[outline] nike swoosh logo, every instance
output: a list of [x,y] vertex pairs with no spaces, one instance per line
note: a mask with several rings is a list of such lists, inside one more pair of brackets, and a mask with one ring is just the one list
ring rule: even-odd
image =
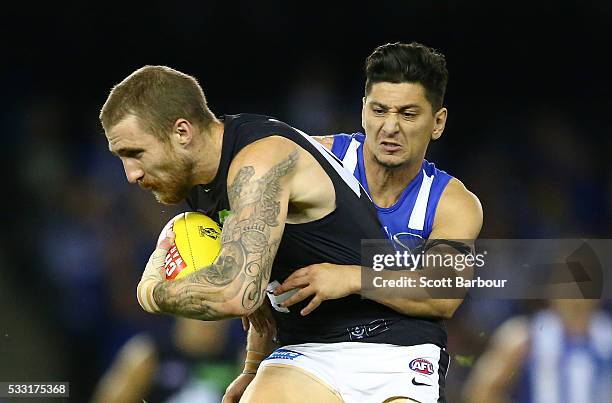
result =
[[414,377],[412,380],[412,384],[416,386],[432,386],[432,385],[424,383],[418,382]]

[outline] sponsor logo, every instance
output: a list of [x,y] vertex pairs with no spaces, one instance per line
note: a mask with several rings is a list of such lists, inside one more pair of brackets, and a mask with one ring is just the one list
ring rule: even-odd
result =
[[355,326],[347,329],[349,334],[350,340],[357,340],[375,336],[380,334],[390,329],[389,328],[387,322],[383,319],[377,319],[367,324]]
[[187,266],[180,254],[176,245],[173,245],[166,255],[164,267],[165,271],[166,279],[174,279],[179,273],[182,270]]
[[417,358],[413,360],[409,363],[409,365],[410,369],[424,375],[432,375],[434,372],[434,368],[433,364],[429,361],[423,358]]
[[415,378],[412,379],[412,384],[416,386],[433,386],[431,385],[426,383],[422,383],[415,380],[417,379]]
[[217,240],[220,235],[219,231],[213,228],[208,227],[198,226],[199,234],[202,237],[208,236],[207,237]]
[[284,349],[276,349],[271,355],[266,358],[266,360],[271,359],[278,359],[293,360],[298,357],[304,355],[301,353],[290,350]]

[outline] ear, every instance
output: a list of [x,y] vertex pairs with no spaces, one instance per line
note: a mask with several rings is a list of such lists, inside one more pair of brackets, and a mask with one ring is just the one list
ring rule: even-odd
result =
[[436,140],[441,137],[444,130],[447,118],[448,112],[446,108],[442,107],[435,113],[434,118],[434,127],[431,136],[431,140]]
[[366,123],[365,119],[365,115],[366,109],[365,111],[366,105],[366,98],[365,95],[362,99],[362,111],[361,115],[362,123],[362,127],[364,130],[365,132]]
[[178,118],[173,127],[173,137],[179,145],[184,146],[188,145],[192,141],[194,134],[195,129],[193,125],[187,120],[183,118]]

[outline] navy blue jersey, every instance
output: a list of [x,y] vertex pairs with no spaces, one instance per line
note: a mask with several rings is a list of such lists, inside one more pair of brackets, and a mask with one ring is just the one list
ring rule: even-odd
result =
[[[264,116],[245,114],[225,116],[221,158],[217,175],[211,183],[194,187],[188,201],[191,208],[203,212],[211,217],[217,217],[217,212],[230,208],[227,193],[227,173],[232,160],[241,149],[254,142],[270,136],[281,136],[290,140],[312,155],[329,177],[335,189],[336,209],[326,216],[311,222],[300,224],[286,224],[272,269],[270,285],[281,283],[293,272],[303,267],[318,263],[329,263],[341,265],[361,265],[361,241],[368,239],[386,239],[374,205],[356,178],[342,166],[339,160],[320,144],[300,131],[278,120]],[[409,345],[431,343],[443,347],[446,343],[446,333],[438,320],[409,317],[375,301],[364,299],[357,295],[351,295],[343,298],[325,301],[316,310],[304,317],[299,313],[308,303],[309,299],[286,309],[272,303],[280,343],[284,345],[319,342],[324,343],[352,341]]]
[[[386,234],[393,241],[395,248],[405,248],[411,250],[422,243],[431,233],[437,206],[444,189],[452,177],[444,171],[437,169],[434,164],[424,160],[421,170],[417,176],[410,181],[395,204],[387,208],[376,206],[377,212]],[[344,165],[360,182],[366,191],[370,194],[365,171],[363,153],[363,144],[365,140],[365,135],[360,133],[342,134],[335,135],[332,151],[338,158],[342,160]]]

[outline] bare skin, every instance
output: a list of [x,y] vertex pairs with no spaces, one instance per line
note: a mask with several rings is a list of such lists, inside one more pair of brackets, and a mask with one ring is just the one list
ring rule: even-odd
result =
[[529,341],[528,336],[528,324],[526,318],[518,317],[506,322],[498,329],[492,338],[490,348],[478,360],[471,373],[470,377],[466,383],[464,393],[464,402],[469,403],[508,403],[512,401],[510,395],[511,388],[515,381],[527,353]]

